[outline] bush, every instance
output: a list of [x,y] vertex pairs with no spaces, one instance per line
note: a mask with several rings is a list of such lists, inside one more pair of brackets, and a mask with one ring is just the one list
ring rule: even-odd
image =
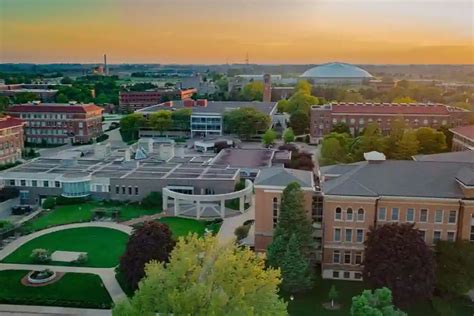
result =
[[75,263],[79,264],[83,264],[87,262],[88,260],[88,255],[85,253],[81,253],[75,261]]
[[4,187],[4,188],[0,190],[0,202],[3,202],[10,199],[15,198],[19,196],[19,191],[17,188],[11,187]]
[[241,225],[235,229],[234,233],[235,237],[236,235],[237,241],[239,241],[247,237],[250,229],[251,225]]
[[30,256],[32,260],[36,263],[46,263],[50,261],[51,259],[50,253],[48,250],[39,248],[33,250]]
[[433,307],[439,316],[455,316],[456,314],[449,303],[450,302],[445,301],[438,297],[433,297],[431,301]]
[[101,135],[96,138],[96,141],[97,143],[102,142],[108,139],[109,137],[109,135],[104,133],[104,134]]
[[162,204],[162,194],[159,192],[150,192],[142,201],[142,207],[147,209],[160,208],[161,208]]
[[13,228],[13,224],[11,222],[4,220],[0,220],[0,232],[6,231],[12,228]]
[[242,179],[237,183],[236,182],[235,187],[234,191],[240,191],[244,189],[245,187],[245,181],[246,180]]
[[42,206],[43,209],[53,209],[56,205],[56,198],[54,197],[48,197],[43,201]]
[[68,205],[81,204],[86,202],[90,200],[90,198],[86,198],[82,197],[72,198],[68,197],[58,196],[56,199],[56,205]]

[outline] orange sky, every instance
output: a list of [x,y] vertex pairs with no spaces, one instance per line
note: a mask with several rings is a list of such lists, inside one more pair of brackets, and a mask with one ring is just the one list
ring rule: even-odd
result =
[[362,63],[474,63],[474,1],[466,0],[227,0],[0,0],[0,62],[100,62],[102,54],[106,52],[111,63],[236,63],[243,62],[248,52],[251,63],[318,63],[332,61]]

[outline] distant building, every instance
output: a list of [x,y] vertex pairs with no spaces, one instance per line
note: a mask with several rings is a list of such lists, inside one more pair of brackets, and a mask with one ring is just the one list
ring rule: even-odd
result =
[[280,100],[284,99],[288,99],[294,94],[295,90],[295,88],[293,87],[289,87],[285,86],[283,87],[279,86],[281,87],[272,87],[271,90],[271,101],[273,101],[277,102]]
[[190,89],[194,88],[198,94],[203,95],[216,93],[217,89],[216,84],[211,80],[204,80],[202,74],[197,74],[192,76],[180,78],[180,82],[177,83],[176,86],[179,89]]
[[12,84],[8,85],[0,85],[0,96],[14,97],[20,93],[32,93],[36,95],[39,101],[45,102],[49,102],[54,100],[55,95],[57,94],[58,90],[54,89],[49,89],[50,85],[46,84]]
[[312,68],[304,72],[300,77],[309,81],[314,84],[329,85],[362,85],[374,77],[368,72],[356,66],[344,63],[327,63]]
[[264,82],[263,95],[263,102],[271,102],[272,92],[271,79],[271,75],[269,74],[265,74],[264,77],[263,84]]
[[45,142],[49,144],[63,144],[68,143],[71,139],[73,142],[86,143],[98,136],[102,135],[102,115],[103,109],[93,104],[76,104],[71,102],[70,104],[48,103],[39,103],[17,104],[9,107],[7,113],[13,117],[20,118],[26,122],[25,129],[26,141],[30,143],[40,143]]
[[423,103],[412,103],[408,104],[398,103],[334,103],[321,106],[312,106],[310,116],[310,125],[311,141],[314,143],[319,142],[326,134],[330,133],[334,126],[339,123],[346,123],[353,135],[360,132],[370,123],[377,123],[384,134],[389,133],[393,121],[397,119],[403,120],[407,126],[412,128],[425,127],[439,128],[443,126],[460,126],[469,124],[471,113],[466,110],[441,104]]
[[189,89],[159,89],[151,91],[120,91],[119,96],[119,104],[122,111],[123,111],[129,108],[130,110],[135,111],[146,107],[151,105],[155,105],[168,100],[181,100],[190,99],[198,90],[191,88]]
[[23,127],[26,123],[21,120],[13,117],[8,116],[0,117],[0,165],[14,163],[20,159],[22,154],[22,151],[24,147],[24,132]]
[[392,79],[388,80],[388,79],[373,79],[369,81],[369,85],[375,89],[379,91],[388,91],[392,89],[396,86],[397,82]]
[[474,150],[474,125],[469,125],[467,126],[461,126],[450,129],[453,134],[452,145],[452,150],[455,151]]

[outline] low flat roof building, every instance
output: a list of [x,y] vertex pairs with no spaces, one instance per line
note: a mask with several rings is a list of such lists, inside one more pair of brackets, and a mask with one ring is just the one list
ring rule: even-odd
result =
[[141,109],[151,105],[159,104],[161,102],[165,101],[165,99],[180,100],[190,99],[197,91],[195,88],[179,89],[172,88],[174,89],[159,89],[147,91],[119,91],[119,104],[122,111],[129,109],[133,111]]
[[452,151],[474,150],[474,125],[468,125],[466,126],[460,126],[450,129],[453,135],[452,142]]

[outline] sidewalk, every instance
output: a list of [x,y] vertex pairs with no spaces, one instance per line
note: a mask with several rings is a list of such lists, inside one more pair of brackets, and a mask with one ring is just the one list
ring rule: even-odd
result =
[[108,316],[112,315],[111,310],[89,309],[59,307],[36,306],[22,305],[14,305],[0,304],[0,315],[5,316],[27,316],[66,315],[96,316]]
[[221,243],[225,243],[235,239],[234,232],[236,228],[240,226],[246,221],[255,219],[255,210],[254,206],[255,204],[255,199],[253,196],[252,204],[246,212],[242,214],[235,216],[229,217],[224,219],[221,227],[217,235],[218,238]]

